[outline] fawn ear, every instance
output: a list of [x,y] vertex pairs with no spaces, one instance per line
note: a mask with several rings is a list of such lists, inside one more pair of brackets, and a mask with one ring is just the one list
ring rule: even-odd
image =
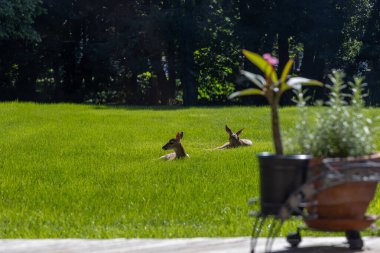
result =
[[176,136],[176,140],[179,141],[183,138],[183,132],[178,132]]
[[233,134],[230,128],[226,125],[225,124],[225,129],[228,134],[231,135]]
[[237,136],[239,136],[242,132],[244,129],[243,127],[242,129],[237,132],[236,133]]

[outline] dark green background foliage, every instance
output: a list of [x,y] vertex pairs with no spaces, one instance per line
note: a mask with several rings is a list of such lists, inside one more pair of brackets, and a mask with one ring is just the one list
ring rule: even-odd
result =
[[[0,6],[0,99],[52,102],[64,101],[77,102],[142,104],[183,104],[187,105],[227,103],[227,94],[248,85],[238,74],[241,68],[255,71],[240,54],[242,48],[261,53],[271,52],[280,59],[279,71],[291,56],[297,60],[293,72],[306,77],[324,80],[331,68],[342,68],[350,75],[359,73],[366,75],[370,91],[369,101],[373,106],[380,103],[379,79],[380,73],[379,59],[380,51],[380,0],[326,0],[322,1],[306,0],[234,0],[230,1],[198,0],[133,0],[129,1],[113,0],[69,0],[65,1],[51,0],[2,0]],[[323,97],[323,91],[316,89],[315,96]],[[285,96],[285,103],[290,99]],[[243,100],[239,102],[252,102]]]

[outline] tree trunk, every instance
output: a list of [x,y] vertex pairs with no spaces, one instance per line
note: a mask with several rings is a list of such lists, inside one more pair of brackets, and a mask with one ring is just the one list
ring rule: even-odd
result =
[[176,85],[176,75],[175,56],[175,46],[174,41],[169,41],[168,46],[167,59],[168,75],[169,79],[167,85],[168,83],[167,92],[167,98],[168,100],[172,99],[174,100],[175,99]]
[[279,69],[281,73],[286,64],[289,60],[289,47],[288,36],[287,34],[283,32],[279,32],[278,37],[279,55]]
[[183,101],[185,106],[197,105],[197,90],[195,81],[194,60],[194,54],[196,43],[195,38],[196,34],[195,30],[196,24],[194,16],[194,4],[192,0],[186,0],[184,4],[185,8],[184,7],[185,12],[183,20],[183,24],[182,35],[180,41],[180,51],[182,56],[181,65],[181,80],[183,88]]
[[304,53],[302,62],[301,71],[302,76],[309,78],[315,78],[314,67],[315,49],[311,44],[306,42],[305,44],[304,42]]
[[[280,31],[278,35],[278,39],[279,57],[279,73],[283,73],[282,72],[286,64],[289,60],[289,47],[288,34],[282,31]],[[294,94],[290,92],[285,92],[282,97],[281,105],[282,104],[288,105],[292,104],[292,98]],[[292,70],[288,73],[291,74]]]
[[75,102],[79,102],[77,98],[77,93],[79,90],[81,83],[78,83],[79,78],[76,76],[78,71],[77,68],[77,62],[78,58],[77,54],[79,49],[78,48],[81,38],[82,25],[80,21],[72,21],[69,28],[69,31],[65,31],[70,34],[69,40],[64,42],[64,47],[62,55],[63,61],[64,62],[63,67],[64,71],[63,82],[63,89],[65,98],[63,99]]
[[153,102],[156,104],[167,104],[168,102],[168,97],[167,93],[168,81],[166,78],[166,76],[163,68],[161,56],[161,52],[155,52],[151,58],[152,66],[155,73],[157,77],[157,87],[155,87],[157,90],[157,97],[156,101]]
[[75,50],[75,46],[73,42],[66,42],[64,46],[64,52],[62,53],[63,61],[63,71],[64,69],[63,78],[63,86],[64,100],[68,99],[69,100],[73,99],[72,98],[72,94],[74,93],[75,89],[74,83],[75,61],[75,57],[74,52]]
[[186,46],[186,54],[184,57],[182,64],[182,77],[181,81],[183,86],[183,101],[185,106],[189,106],[196,105],[197,103],[197,90],[195,82],[194,69],[194,61],[192,52],[194,52],[188,48],[190,46]]
[[127,88],[126,86],[127,98],[128,99],[127,103],[136,104],[140,101],[138,98],[138,88],[137,73],[133,72],[130,78],[127,79]]
[[36,97],[36,90],[37,70],[32,66],[36,66],[38,64],[33,64],[23,63],[25,64],[20,64],[19,69],[19,75],[18,79],[16,83],[17,95],[18,99],[22,101],[35,101]]
[[149,94],[148,103],[152,105],[158,105],[160,100],[159,90],[158,85],[158,81],[157,76],[155,76],[153,75],[150,82],[151,83],[151,87],[149,91]]

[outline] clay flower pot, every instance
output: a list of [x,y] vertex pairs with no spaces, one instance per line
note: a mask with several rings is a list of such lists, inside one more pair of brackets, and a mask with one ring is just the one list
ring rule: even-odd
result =
[[[307,208],[308,213],[315,217],[304,221],[311,228],[322,230],[332,231],[351,230],[349,229],[361,230],[369,226],[374,221],[365,216],[366,211],[376,192],[377,182],[373,181],[358,181],[354,180],[352,181],[342,182],[322,190],[306,201],[311,204]],[[339,159],[328,159],[332,172],[341,173],[346,169],[347,164],[354,163],[362,163],[368,161],[380,162],[380,152],[374,155],[363,157]],[[326,170],[322,164],[322,158],[313,158],[309,165],[309,178],[317,176]],[[315,188],[321,188],[323,183],[320,179],[315,181]]]

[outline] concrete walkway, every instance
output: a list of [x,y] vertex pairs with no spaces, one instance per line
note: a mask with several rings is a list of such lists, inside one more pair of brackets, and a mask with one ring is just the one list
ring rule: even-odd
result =
[[[120,239],[98,240],[70,239],[23,240],[19,239],[9,240],[0,240],[0,252],[3,253],[122,253],[126,252],[131,253],[196,253],[200,252],[209,253],[249,253],[250,249],[250,239],[247,237],[238,237],[236,238],[203,238],[181,239],[167,239],[163,240],[155,239]],[[341,237],[307,237],[302,240],[299,248],[293,249],[289,249],[287,243],[284,238],[279,238],[275,241],[272,252],[277,253],[343,253],[354,252],[348,249],[345,238]],[[363,253],[380,253],[380,237],[367,237],[363,239],[365,244]],[[265,239],[260,239],[256,248],[256,252],[263,252],[265,244]]]

